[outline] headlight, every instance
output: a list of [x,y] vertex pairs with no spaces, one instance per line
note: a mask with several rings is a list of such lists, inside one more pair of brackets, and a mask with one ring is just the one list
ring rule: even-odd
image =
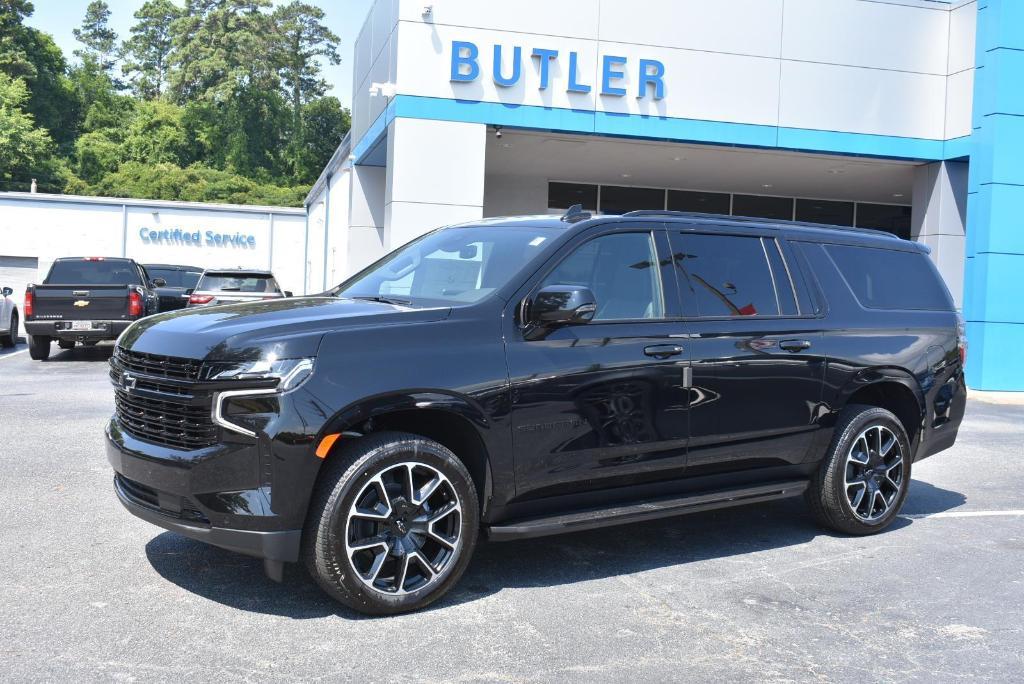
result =
[[242,362],[225,367],[214,369],[208,380],[255,381],[278,379],[278,384],[274,389],[279,392],[286,392],[294,389],[301,385],[312,373],[314,365],[314,358],[278,359],[273,354],[266,358],[253,361]]
[[231,421],[226,417],[225,404],[232,399],[236,399],[276,395],[294,390],[309,378],[312,373],[314,365],[314,358],[278,359],[273,354],[266,358],[254,361],[242,362],[212,369],[207,379],[212,380],[244,381],[277,380],[277,385],[269,388],[255,388],[220,391],[214,395],[212,407],[212,418],[214,423],[229,430],[252,437],[257,436],[254,431]]

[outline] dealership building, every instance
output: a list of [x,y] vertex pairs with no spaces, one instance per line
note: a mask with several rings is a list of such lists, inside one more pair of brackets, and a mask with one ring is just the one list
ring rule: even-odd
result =
[[[968,384],[979,389],[1024,391],[1024,305],[1024,153],[1024,2],[1017,0],[523,0],[505,5],[477,0],[376,0],[354,46],[353,128],[309,194],[304,212],[262,208],[236,226],[172,219],[172,207],[155,209],[166,226],[202,228],[203,245],[188,247],[145,243],[153,203],[103,205],[124,212],[123,252],[172,262],[179,254],[254,260],[279,272],[283,285],[298,292],[319,292],[388,251],[437,226],[508,214],[560,213],[577,202],[595,213],[666,209],[802,220],[881,229],[925,243],[969,324]],[[205,230],[255,235],[257,247],[205,243]],[[42,230],[26,238],[60,251],[63,231]],[[11,202],[28,202],[0,197],[0,270]],[[220,208],[226,215],[249,209]]]

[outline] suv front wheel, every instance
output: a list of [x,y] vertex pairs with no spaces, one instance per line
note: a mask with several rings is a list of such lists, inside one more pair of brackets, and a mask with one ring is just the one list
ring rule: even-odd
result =
[[364,613],[383,615],[420,609],[441,597],[457,582],[466,569],[478,537],[479,503],[472,477],[458,458],[441,444],[410,433],[383,432],[356,439],[328,456],[312,499],[303,540],[304,561],[311,575],[329,595],[351,608]]
[[884,408],[862,405],[850,405],[840,416],[830,450],[810,484],[806,497],[814,516],[820,524],[843,533],[861,535],[877,533],[889,525],[899,513],[907,495],[911,474],[911,445],[905,429],[896,416]]

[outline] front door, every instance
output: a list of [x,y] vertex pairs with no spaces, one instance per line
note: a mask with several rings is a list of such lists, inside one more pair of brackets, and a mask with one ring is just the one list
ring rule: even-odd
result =
[[668,244],[661,226],[623,231],[592,235],[567,248],[565,257],[531,290],[555,284],[588,286],[595,295],[597,310],[591,323],[558,328],[539,339],[527,339],[518,325],[507,326],[507,353],[512,389],[512,425],[516,464],[517,494],[537,497],[577,493],[681,473],[686,459],[688,393],[684,385],[687,355],[683,324],[668,317],[677,305],[675,286],[670,262],[658,260],[657,242],[662,241],[664,254]]
[[795,268],[784,259],[780,243],[771,233],[740,235],[698,232],[676,227],[669,231],[683,306],[690,328],[689,348],[693,367],[693,399],[691,404],[688,476],[802,463],[807,460],[820,416],[825,359],[822,352],[820,321]]

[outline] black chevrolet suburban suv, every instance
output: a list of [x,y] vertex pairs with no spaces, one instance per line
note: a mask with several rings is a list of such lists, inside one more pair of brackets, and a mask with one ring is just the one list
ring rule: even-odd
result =
[[302,561],[325,592],[358,611],[385,614],[417,609],[441,597],[463,575],[481,533],[491,540],[520,539],[802,495],[820,524],[850,535],[876,534],[892,522],[907,497],[913,463],[953,445],[965,408],[963,323],[924,246],[874,231],[713,215],[645,212],[591,218],[577,209],[563,216],[492,219],[435,231],[407,244],[323,295],[160,314],[134,324],[120,337],[110,365],[117,409],[106,430],[116,496],[132,513],[166,529],[262,559],[268,576],[280,580],[285,563]]

